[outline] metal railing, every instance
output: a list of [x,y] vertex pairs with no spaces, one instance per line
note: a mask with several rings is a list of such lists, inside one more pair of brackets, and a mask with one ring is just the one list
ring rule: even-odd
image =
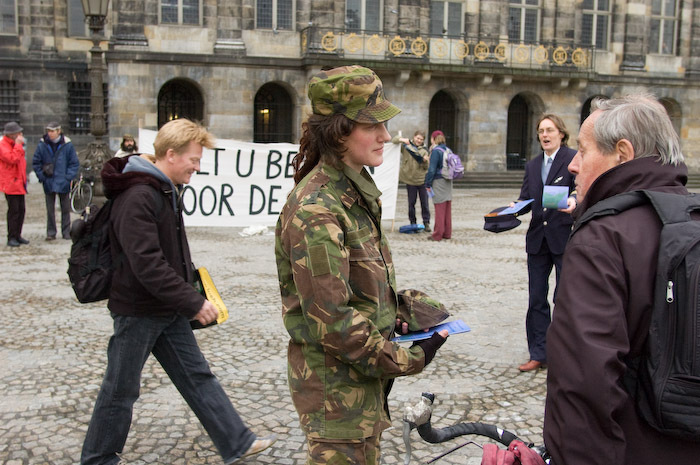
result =
[[377,32],[350,32],[339,29],[312,26],[301,30],[301,57],[334,56],[347,59],[352,58],[366,60],[392,60],[403,63],[469,66],[477,67],[487,65],[504,67],[543,70],[566,69],[570,71],[589,72],[594,69],[594,48],[590,46],[582,46],[571,43],[541,43],[529,44],[504,42],[487,38],[398,34],[389,34]]

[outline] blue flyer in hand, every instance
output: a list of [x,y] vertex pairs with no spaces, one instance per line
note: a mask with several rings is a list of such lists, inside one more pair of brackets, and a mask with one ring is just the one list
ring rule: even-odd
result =
[[434,332],[438,332],[444,329],[448,330],[449,335],[461,333],[470,331],[470,329],[463,320],[457,320],[455,321],[447,322],[433,327],[426,331],[418,331],[394,337],[391,341],[398,342],[411,342],[430,338]]
[[532,203],[535,199],[529,199],[527,200],[519,201],[512,207],[508,207],[501,211],[496,214],[499,216],[510,214],[516,214],[520,213],[523,209]]
[[544,208],[565,209],[568,207],[567,201],[569,194],[569,186],[559,186],[545,185],[543,190],[542,205]]

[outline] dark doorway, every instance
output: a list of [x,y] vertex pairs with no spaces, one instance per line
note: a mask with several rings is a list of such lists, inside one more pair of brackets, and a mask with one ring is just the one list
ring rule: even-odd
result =
[[184,118],[201,123],[203,119],[203,99],[199,90],[192,84],[184,80],[178,79],[165,83],[161,89],[158,96],[158,126],[159,128],[168,122],[175,119]]
[[529,156],[529,145],[530,139],[528,135],[529,122],[528,120],[530,112],[528,104],[522,96],[516,95],[512,100],[508,109],[507,135],[506,154],[507,170],[519,170],[524,169],[525,164]]
[[254,142],[261,143],[287,142],[292,143],[293,106],[291,98],[287,91],[279,85],[272,83],[267,83],[260,88],[255,97],[254,102]]
[[429,110],[429,120],[428,145],[430,134],[435,130],[441,130],[445,135],[446,141],[446,145],[456,152],[458,151],[457,120],[457,107],[452,97],[446,91],[440,91],[435,94],[430,103]]

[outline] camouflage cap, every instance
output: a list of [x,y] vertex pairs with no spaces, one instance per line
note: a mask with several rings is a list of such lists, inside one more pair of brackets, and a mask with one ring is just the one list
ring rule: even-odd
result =
[[397,115],[401,110],[385,99],[381,80],[372,70],[358,65],[333,68],[319,73],[310,79],[308,93],[314,114],[328,116],[340,113],[355,122],[373,124],[386,121]]
[[444,305],[428,296],[424,292],[412,289],[401,290],[397,293],[399,302],[398,315],[401,320],[407,322],[409,331],[417,331],[433,327],[437,325],[449,316]]

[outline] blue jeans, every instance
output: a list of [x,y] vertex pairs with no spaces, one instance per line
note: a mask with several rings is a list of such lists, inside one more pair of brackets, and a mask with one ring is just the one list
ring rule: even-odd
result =
[[211,372],[208,364],[198,346],[188,320],[182,316],[154,317],[129,317],[112,314],[114,321],[114,334],[110,339],[108,347],[108,366],[96,402],[82,451],[81,465],[116,464],[126,441],[132,418],[133,405],[139,396],[141,372],[150,352],[154,355],[204,427],[226,463],[238,458],[249,449],[256,437],[243,423],[217,379]]

